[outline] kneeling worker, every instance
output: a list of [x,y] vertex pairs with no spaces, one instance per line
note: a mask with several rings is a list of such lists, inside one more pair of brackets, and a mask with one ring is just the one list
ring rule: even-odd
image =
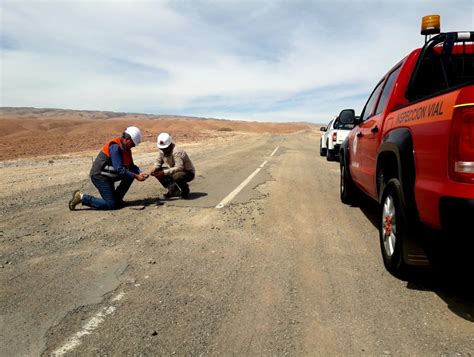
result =
[[[102,198],[98,198],[75,190],[73,197],[69,202],[69,209],[74,211],[77,204],[82,203],[82,205],[102,210],[111,210],[123,207],[123,198],[134,180],[143,181],[149,176],[145,173],[141,173],[138,167],[134,164],[131,149],[140,143],[142,135],[140,131],[137,127],[131,126],[126,129],[121,136],[111,140],[104,146],[93,163],[90,173],[91,181],[98,190]],[[120,183],[115,189],[115,182],[120,181]]]
[[[168,188],[168,192],[164,196],[168,198],[175,196],[180,196],[186,200],[189,196],[190,189],[187,183],[193,180],[195,176],[195,168],[188,155],[185,151],[176,147],[172,140],[172,137],[167,133],[160,133],[157,138],[157,146],[159,150],[158,156],[153,169],[150,174],[151,175],[156,177],[165,188]],[[166,168],[162,166],[166,164]]]

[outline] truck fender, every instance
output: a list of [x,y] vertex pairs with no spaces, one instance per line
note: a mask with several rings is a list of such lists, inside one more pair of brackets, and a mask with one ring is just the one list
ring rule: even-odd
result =
[[[397,178],[401,183],[403,190],[403,198],[408,207],[415,203],[414,196],[414,185],[416,176],[415,167],[414,150],[412,137],[410,131],[406,128],[401,128],[390,131],[383,139],[377,153],[377,189],[380,198],[385,182],[392,178]],[[379,175],[380,171],[384,171],[384,176]]]
[[345,154],[346,162],[349,155],[349,136],[347,136],[341,144],[339,150],[339,157],[342,158]]
[[[377,188],[379,196],[379,202],[381,202],[384,186],[391,178],[397,178],[402,186],[402,199],[407,210],[407,215],[414,224],[413,228],[416,232],[420,229],[419,221],[419,217],[415,199],[414,186],[416,177],[414,151],[413,141],[410,131],[405,128],[401,128],[391,131],[384,137],[377,153]],[[409,240],[403,242],[404,247],[403,254],[405,262],[416,265],[428,265],[429,261],[421,243],[417,237],[418,233],[414,233]]]

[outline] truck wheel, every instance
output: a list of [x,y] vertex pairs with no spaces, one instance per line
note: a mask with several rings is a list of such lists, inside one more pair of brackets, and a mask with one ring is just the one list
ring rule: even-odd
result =
[[395,276],[401,278],[405,277],[407,272],[407,265],[403,258],[404,242],[408,240],[408,235],[412,233],[412,228],[407,217],[407,211],[402,198],[402,188],[398,179],[390,179],[387,183],[383,191],[381,203],[381,210],[380,225],[379,229],[381,250],[384,264],[387,270]]
[[327,149],[327,161],[334,161],[335,156],[334,151],[329,149],[329,145],[328,144],[326,145]]
[[347,168],[346,164],[346,160],[345,156],[341,154],[340,163],[340,198],[342,203],[347,204],[356,204],[358,197],[359,192],[353,181],[350,173]]
[[326,156],[326,148],[323,148],[322,145],[322,140],[320,140],[320,156]]

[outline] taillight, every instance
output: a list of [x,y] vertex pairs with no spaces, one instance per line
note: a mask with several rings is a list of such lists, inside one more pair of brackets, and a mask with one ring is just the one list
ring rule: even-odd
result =
[[449,169],[450,178],[456,181],[468,183],[474,183],[474,107],[461,107],[455,109],[452,126]]
[[333,132],[332,137],[332,141],[335,142],[337,141],[337,132]]

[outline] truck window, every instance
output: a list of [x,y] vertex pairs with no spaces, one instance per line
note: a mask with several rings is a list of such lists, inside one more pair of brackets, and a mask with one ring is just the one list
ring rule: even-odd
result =
[[411,101],[417,100],[442,93],[461,86],[474,82],[474,54],[472,42],[449,43],[449,34],[446,34],[446,38],[445,42],[438,43],[426,48],[420,55],[416,69],[411,80],[409,89],[407,93],[407,98]]
[[375,114],[379,114],[383,112],[385,109],[390,95],[392,91],[397,78],[399,73],[400,73],[401,67],[400,65],[399,67],[390,73],[386,82],[379,100]]
[[382,86],[383,80],[378,83],[378,84],[372,93],[367,102],[364,108],[362,117],[362,121],[364,121],[368,119],[372,114],[376,103],[382,88]]
[[334,129],[341,130],[339,129],[347,130],[351,130],[354,126],[354,124],[353,123],[349,124],[346,124],[339,121],[336,121],[334,125]]

